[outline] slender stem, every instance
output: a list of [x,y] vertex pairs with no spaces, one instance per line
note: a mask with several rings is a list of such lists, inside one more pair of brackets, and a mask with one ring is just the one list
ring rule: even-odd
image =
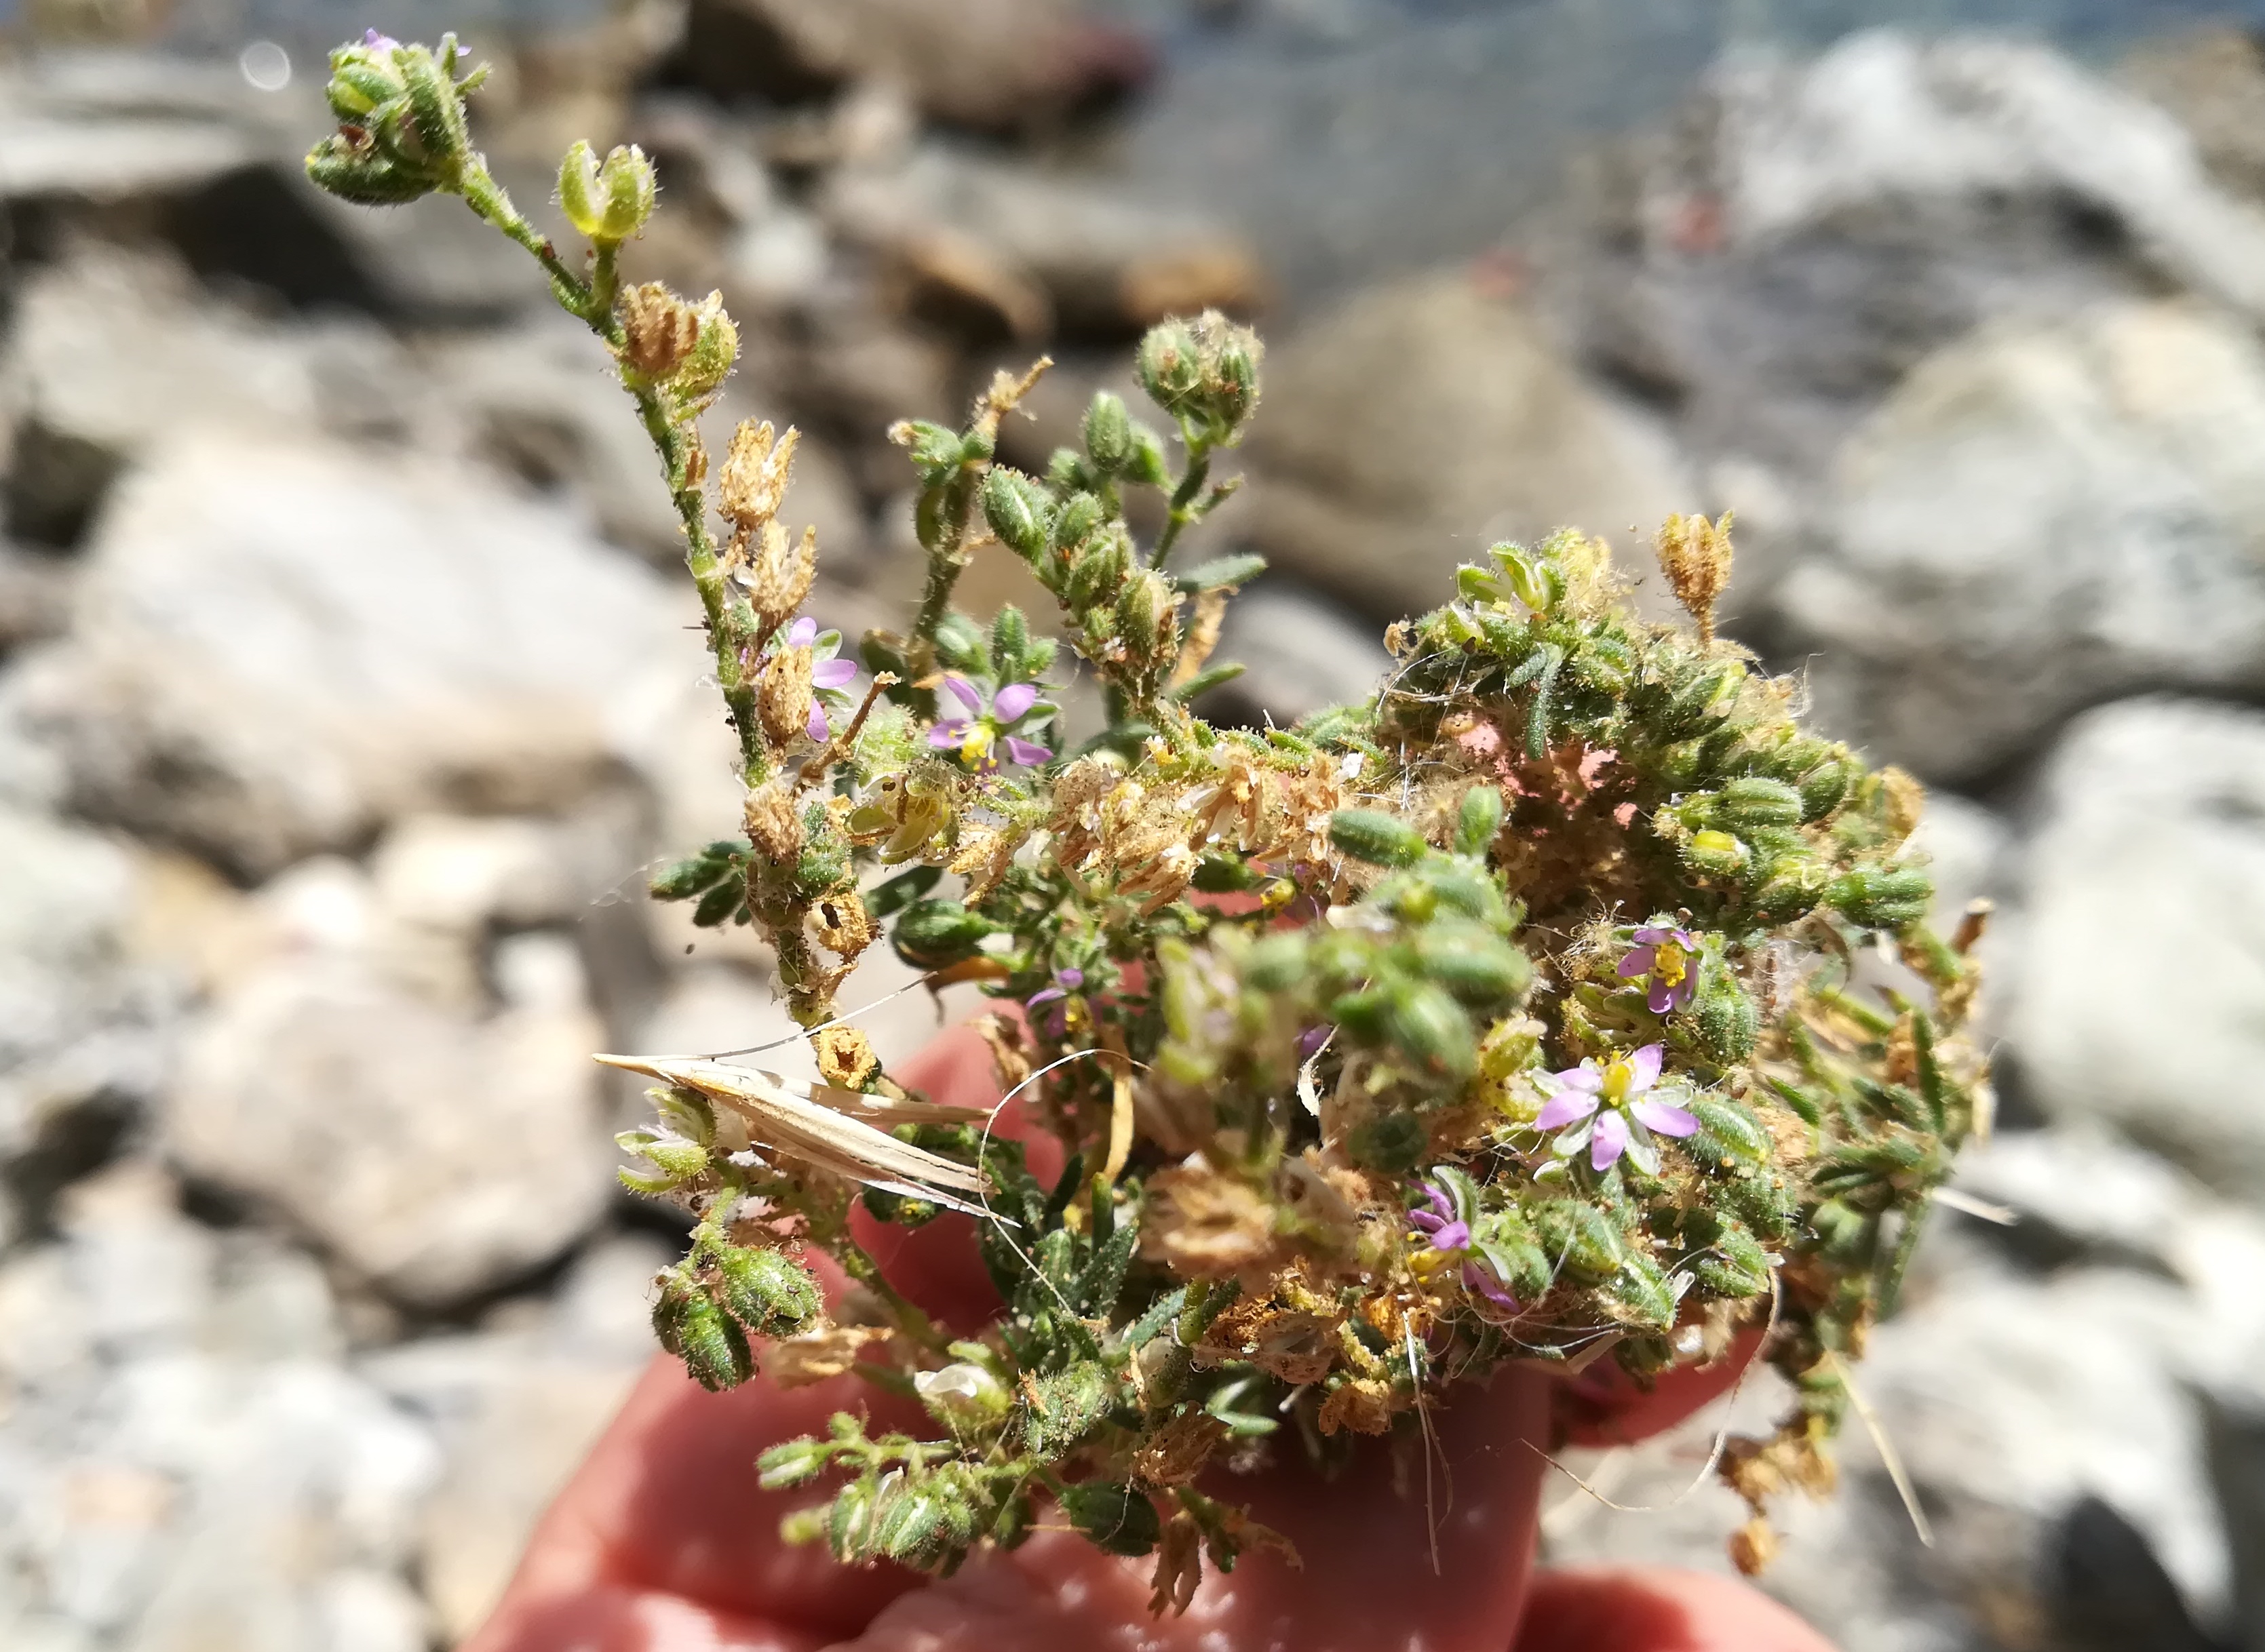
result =
[[1158,539],[1152,563],[1160,567],[1166,560],[1183,530],[1200,515],[1194,506],[1210,473],[1210,443],[1198,436],[1189,442],[1189,466],[1171,497],[1169,516]]
[[846,1224],[841,1237],[841,1248],[839,1255],[845,1272],[868,1290],[887,1307],[906,1334],[926,1347],[939,1353],[947,1352],[950,1339],[924,1312],[891,1285],[870,1255],[847,1234]]
[[[474,156],[465,164],[459,186],[461,194],[474,212],[535,256],[563,291],[574,298],[577,313],[594,325],[590,288],[564,261],[550,243],[521,214],[478,156]],[[597,314],[609,315],[610,306]]]

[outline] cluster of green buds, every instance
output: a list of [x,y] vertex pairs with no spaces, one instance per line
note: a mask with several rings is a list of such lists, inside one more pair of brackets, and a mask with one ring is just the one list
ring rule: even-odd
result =
[[[1793,688],[1712,630],[1732,563],[1729,519],[1671,518],[1655,547],[1689,627],[1640,618],[1603,542],[1569,529],[1460,570],[1450,601],[1388,633],[1395,669],[1370,699],[1263,732],[1210,727],[1191,706],[1236,668],[1211,661],[1228,596],[1264,566],[1247,554],[1176,567],[1180,538],[1233,491],[1211,467],[1242,440],[1260,396],[1258,339],[1216,313],[1162,323],[1138,346],[1136,371],[1162,429],[1105,391],[1038,475],[998,462],[998,430],[1048,364],[994,378],[960,425],[902,423],[926,581],[906,630],[867,632],[853,657],[807,613],[817,547],[782,520],[797,434],[743,424],[712,471],[700,423],[736,360],[739,336],[721,302],[617,280],[618,254],[653,211],[653,169],[636,149],[567,152],[557,200],[586,247],[566,258],[519,215],[468,142],[460,55],[372,37],[332,56],[339,129],[308,160],[318,184],[366,203],[451,192],[537,259],[559,304],[595,334],[656,450],[747,782],[739,831],[658,872],[652,893],[762,936],[821,1073],[816,1083],[705,1058],[603,1056],[654,1079],[655,1125],[623,1135],[628,1185],[693,1213],[691,1248],[656,1281],[656,1333],[712,1389],[768,1371],[782,1382],[852,1370],[925,1406],[934,1436],[870,1436],[855,1417],[765,1454],[766,1486],[833,1485],[788,1525],[842,1559],[950,1571],[977,1546],[1015,1546],[1052,1510],[1111,1553],[1155,1555],[1157,1610],[1185,1608],[1202,1574],[1273,1538],[1198,1483],[1222,1453],[1344,1454],[1358,1437],[1415,1426],[1427,1394],[1465,1372],[1606,1356],[1640,1380],[1757,1335],[1801,1398],[1774,1437],[1730,1448],[1722,1472],[1757,1510],[1733,1552],[1758,1566],[1771,1546],[1761,1505],[1781,1486],[1823,1486],[1851,1358],[1893,1301],[1934,1190],[1986,1111],[1987,1064],[1969,1038],[1980,913],[1947,941],[1926,928],[1931,882],[1909,848],[1919,787],[1798,725]],[[978,981],[1002,1004],[974,1024],[1066,1161],[1044,1184],[984,1110],[936,1103],[894,1081],[835,1000],[858,956],[884,937],[934,986]],[[1001,1309],[979,1337],[956,1339],[892,1288],[850,1218],[892,1225],[969,1216]],[[953,606],[959,576],[987,535],[1025,564],[1059,611],[970,615]],[[853,1284],[854,1322],[834,1327],[783,1233],[834,1257]],[[1103,689],[1102,728],[1072,749],[1057,695],[1082,670]],[[1867,986],[1854,960],[1880,949],[1901,957],[1897,987]],[[1139,488],[1162,494],[1162,526],[1146,539],[1126,506]]]
[[361,43],[340,47],[331,55],[326,98],[340,125],[338,132],[317,145],[307,162],[310,174],[324,190],[365,206],[401,204],[436,192],[460,193],[473,156],[462,99],[487,76],[484,65],[458,76],[462,55],[454,35],[444,36],[438,51],[419,45],[404,45],[372,29]]

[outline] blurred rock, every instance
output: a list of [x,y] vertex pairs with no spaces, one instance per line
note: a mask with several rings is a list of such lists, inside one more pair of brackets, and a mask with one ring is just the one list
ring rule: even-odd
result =
[[[135,98],[124,111],[84,95],[85,76],[104,72],[83,60],[59,74],[55,65],[0,65],[0,202],[61,199],[110,203],[179,193],[247,164],[257,154],[257,140],[214,108],[167,108],[163,101]],[[191,68],[184,77],[205,80]]]
[[1288,579],[1269,575],[1236,596],[1228,608],[1213,663],[1237,662],[1247,667],[1244,674],[1205,695],[1198,709],[1207,718],[1253,726],[1286,726],[1324,707],[1365,699],[1394,666],[1374,624]]
[[2265,198],[2265,48],[2255,33],[2238,27],[2206,25],[2197,30],[2142,42],[2118,68],[2117,78],[2174,119],[2189,135],[2213,179],[2222,187],[2252,200]]
[[1540,324],[1519,303],[1494,295],[1474,271],[1412,277],[1366,293],[1269,355],[1264,404],[1247,452],[1255,476],[1245,533],[1280,570],[1332,590],[1382,619],[1423,611],[1451,598],[1453,569],[1503,538],[1532,539],[1574,525],[1613,541],[1633,571],[1649,567],[1649,535],[1664,515],[1693,504],[1689,484],[1666,441],[1586,385],[1556,353]]
[[12,1582],[0,1592],[0,1626],[10,1645],[121,1646],[177,1652],[220,1646],[262,1652],[410,1652],[426,1644],[426,1611],[404,1579],[419,1501],[440,1468],[430,1435],[334,1364],[337,1330],[319,1272],[261,1234],[213,1234],[179,1214],[171,1183],[145,1163],[127,1162],[76,1190],[65,1204],[58,1238],[0,1265],[0,1383],[11,1424],[0,1459],[0,1568]]
[[541,811],[571,803],[618,764],[608,705],[652,671],[696,670],[679,607],[658,579],[581,536],[558,513],[499,495],[471,471],[404,455],[376,470],[344,448],[186,438],[127,481],[105,519],[78,593],[79,633],[18,662],[0,694],[5,717],[61,758],[72,800],[88,813],[152,831],[256,875],[327,844],[351,843],[383,819],[435,806]]
[[235,982],[193,1034],[163,1110],[165,1146],[186,1171],[288,1218],[354,1274],[406,1302],[443,1306],[512,1281],[558,1255],[593,1226],[611,1197],[611,1153],[600,1113],[598,1072],[588,1059],[602,1032],[583,1003],[579,962],[563,939],[530,935],[499,949],[492,966],[504,1001],[498,1008],[426,996],[437,984],[402,972],[375,928],[375,905],[342,868],[318,889],[297,874],[271,898],[329,926],[329,932]]
[[2037,787],[2008,1031],[2033,1103],[2055,1120],[2107,1124],[2167,1157],[2207,1184],[2239,1199],[2265,1198],[2265,1119],[2253,1105],[2242,1076],[2265,1065],[2265,1036],[2255,1010],[2265,999],[2265,964],[2252,939],[2265,929],[2265,715],[2189,702],[2152,698],[2098,709],[2073,723],[2053,752]]
[[142,891],[134,859],[105,836],[31,812],[0,807],[0,1162],[18,1195],[37,1205],[62,1177],[89,1169],[154,1084],[164,1059],[164,1033],[173,1005],[163,984],[135,966],[129,942]]
[[2177,304],[2118,303],[2060,322],[1994,324],[1919,366],[1845,448],[1836,469],[1831,542],[1787,579],[1778,599],[1790,647],[1816,654],[1810,673],[1824,725],[1922,774],[1950,780],[1990,775],[2079,706],[2139,687],[2247,689],[2265,681],[2265,474],[2254,461],[2265,435],[2265,353],[2246,329]]
[[682,43],[669,67],[674,78],[725,98],[750,94],[788,103],[823,97],[849,84],[873,79],[899,83],[932,119],[987,130],[1007,131],[1048,124],[1093,99],[1130,89],[1148,76],[1154,63],[1146,45],[1118,28],[1079,20],[1068,0],[965,0],[945,11],[918,0],[692,0]]
[[1256,253],[1242,237],[1184,207],[1162,207],[1114,193],[1087,178],[1052,177],[1031,166],[989,160],[958,149],[931,145],[897,171],[848,169],[837,175],[827,200],[827,215],[842,234],[898,261],[914,304],[958,291],[961,301],[984,309],[995,327],[1018,337],[1042,336],[1056,325],[1071,336],[1126,337],[1164,316],[1215,307],[1246,313],[1264,304],[1268,285]]

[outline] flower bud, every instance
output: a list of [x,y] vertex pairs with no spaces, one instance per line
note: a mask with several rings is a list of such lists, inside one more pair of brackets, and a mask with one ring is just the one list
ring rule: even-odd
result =
[[692,351],[677,371],[671,389],[688,401],[702,401],[719,389],[736,361],[739,342],[736,325],[723,308],[720,292],[712,292],[697,309],[697,332]]
[[1105,512],[1098,498],[1089,492],[1072,493],[1063,501],[1054,517],[1052,530],[1052,542],[1057,547],[1074,549],[1088,540],[1100,527],[1105,517]]
[[981,498],[986,520],[997,537],[1025,562],[1038,562],[1046,548],[1052,508],[1044,489],[1029,477],[1005,466],[994,466],[985,477]]
[[760,1488],[766,1490],[786,1489],[805,1484],[825,1470],[832,1461],[836,1447],[831,1443],[805,1437],[785,1442],[764,1451],[757,1459]]
[[1797,784],[1803,804],[1802,821],[1813,824],[1830,815],[1846,797],[1852,780],[1851,765],[1838,758],[1829,760],[1800,779]]
[[1142,339],[1136,356],[1136,373],[1146,392],[1160,407],[1176,415],[1202,383],[1203,372],[1196,338],[1188,323],[1174,317],[1153,326]]
[[908,449],[908,456],[928,488],[943,486],[965,463],[967,456],[961,435],[948,427],[926,420],[904,420],[891,427],[890,440]]
[[1933,899],[1932,881],[1925,872],[1912,868],[1859,869],[1835,880],[1826,892],[1826,901],[1854,922],[1868,928],[1897,929],[1924,916]]
[[1110,530],[1092,536],[1073,561],[1067,586],[1067,593],[1074,608],[1093,610],[1112,601],[1124,586],[1131,566],[1132,549],[1124,532],[1113,525]]
[[1329,830],[1331,844],[1342,853],[1367,863],[1401,869],[1414,864],[1429,852],[1429,845],[1416,829],[1392,815],[1368,810],[1339,810],[1332,817]]
[[[471,150],[461,91],[454,80],[427,48],[413,45],[397,47],[393,54],[395,65],[404,84],[409,130],[413,135],[421,158],[445,180],[453,182]],[[454,38],[444,36],[443,50],[454,58]]]
[[1085,416],[1082,432],[1087,452],[1095,466],[1105,475],[1124,471],[1132,456],[1132,432],[1129,414],[1123,399],[1111,391],[1096,391]]
[[1130,453],[1122,472],[1126,480],[1144,485],[1162,487],[1169,480],[1169,470],[1162,439],[1144,424],[1132,425]]
[[356,121],[406,96],[407,86],[394,62],[396,53],[401,49],[397,42],[380,37],[338,47],[330,54],[331,77],[324,92],[333,113],[342,121]]
[[774,1338],[797,1335],[808,1328],[820,1314],[820,1297],[815,1281],[805,1268],[778,1251],[762,1247],[720,1246],[714,1258],[717,1275],[717,1295],[723,1306],[754,1335]]
[[652,163],[637,146],[613,148],[601,166],[589,142],[577,140],[562,160],[558,180],[558,200],[566,218],[579,232],[597,244],[618,244],[640,232],[652,212],[657,182]]
[[1752,999],[1725,972],[1716,968],[1695,1001],[1695,1022],[1701,1044],[1709,1056],[1725,1066],[1739,1062],[1752,1052],[1759,1030],[1759,1013]]
[[1476,1068],[1476,1044],[1468,1014],[1449,993],[1438,985],[1402,983],[1392,987],[1387,993],[1386,1022],[1388,1037],[1406,1054],[1431,1070],[1453,1078],[1466,1077]]
[[674,1269],[664,1275],[661,1293],[654,1310],[654,1328],[662,1346],[682,1358],[688,1373],[706,1389],[716,1393],[739,1386],[754,1374],[754,1363],[743,1331],[696,1284]]
[[711,1162],[707,1149],[696,1142],[656,1135],[651,1132],[634,1131],[619,1133],[615,1141],[625,1152],[647,1159],[672,1183],[681,1183],[704,1174]]
[[879,1484],[870,1480],[861,1480],[843,1488],[835,1496],[829,1508],[827,1530],[828,1546],[836,1560],[844,1563],[857,1563],[869,1557],[871,1529],[880,1496]]
[[1737,827],[1788,826],[1800,821],[1804,809],[1800,793],[1787,782],[1759,775],[1749,775],[1728,781],[1718,795],[1717,808],[1722,819]]
[[1708,876],[1730,876],[1737,873],[1745,865],[1749,855],[1744,845],[1730,833],[1711,829],[1694,833],[1683,846],[1683,860],[1694,870]]
[[1022,1430],[1029,1449],[1046,1458],[1059,1457],[1067,1452],[1099,1424],[1111,1407],[1113,1392],[1108,1369],[1094,1361],[1081,1361],[1059,1372],[1036,1378],[1031,1385],[1035,1391],[1027,1400]]
[[915,901],[900,914],[892,928],[892,939],[899,956],[914,967],[925,970],[942,968],[972,957],[994,928],[990,921],[957,901],[930,899]]
[[1505,811],[1504,800],[1498,788],[1481,785],[1466,793],[1460,806],[1455,841],[1456,853],[1475,857],[1485,853],[1499,830]]
[[887,1499],[875,1524],[872,1542],[880,1554],[892,1560],[918,1567],[938,1557],[934,1549],[942,1529],[944,1502],[935,1488],[924,1485],[901,1489]]
[[1772,1147],[1771,1139],[1752,1114],[1737,1103],[1715,1095],[1700,1095],[1686,1098],[1683,1104],[1701,1123],[1701,1132],[1686,1141],[1685,1149],[1693,1158],[1721,1168],[1759,1167],[1769,1161]]
[[1462,1002],[1485,1008],[1523,995],[1532,982],[1532,964],[1523,951],[1481,928],[1453,924],[1426,929],[1417,937],[1418,965],[1424,976]]
[[1173,621],[1177,600],[1166,579],[1150,569],[1129,579],[1119,591],[1116,609],[1118,631],[1137,660],[1151,664],[1170,651],[1176,640]]
[[1060,1495],[1061,1506],[1071,1525],[1105,1553],[1131,1557],[1144,1556],[1154,1550],[1162,1535],[1162,1523],[1152,1500],[1126,1484],[1114,1481],[1089,1481],[1064,1488]]

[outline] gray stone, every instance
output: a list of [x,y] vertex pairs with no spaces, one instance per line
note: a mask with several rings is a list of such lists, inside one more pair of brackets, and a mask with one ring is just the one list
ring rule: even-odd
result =
[[683,626],[692,600],[582,535],[561,513],[502,496],[474,473],[439,461],[391,456],[378,467],[344,448],[185,437],[123,483],[88,555],[74,637],[21,659],[0,694],[0,717],[59,756],[71,800],[86,813],[157,833],[256,875],[324,846],[353,842],[385,819],[437,806],[543,810],[572,803],[620,765],[609,708],[651,673],[697,672]]
[[2188,702],[2152,698],[2101,708],[2076,721],[2055,748],[2037,787],[2007,1030],[2026,1093],[2051,1118],[2112,1125],[2232,1197],[2265,1198],[2265,1128],[2245,1079],[2265,1063],[2265,1038],[2255,1009],[2265,998],[2265,715]]
[[2247,689],[2265,681],[2265,477],[2253,460],[2265,433],[2265,354],[2246,329],[2177,304],[2121,302],[2064,321],[1993,324],[1924,361],[1850,442],[1836,467],[1830,542],[1785,580],[1778,601],[1791,644],[1809,654],[1819,717],[1827,726],[1927,775],[1950,780],[1991,774],[2081,705],[2145,686]]
[[896,170],[845,169],[834,178],[824,204],[827,219],[847,240],[883,252],[916,287],[923,281],[981,302],[1003,331],[1039,337],[1054,331],[1116,338],[1171,314],[1189,314],[1212,306],[1245,312],[1264,303],[1268,284],[1256,253],[1241,237],[1196,211],[1145,202],[1082,177],[1053,176],[1030,165],[992,160],[951,147],[929,144]]
[[[162,1115],[164,1143],[186,1170],[282,1215],[327,1248],[351,1274],[406,1302],[443,1305],[509,1282],[566,1249],[594,1224],[611,1197],[611,1153],[600,1113],[598,1070],[588,1059],[603,1034],[584,1003],[579,962],[566,940],[536,932],[499,947],[492,966],[504,1001],[492,1010],[462,996],[478,985],[472,969],[448,969],[389,932],[373,901],[356,916],[350,886],[340,886],[335,938],[279,955],[233,980],[189,1039]],[[306,904],[306,896],[287,889],[274,899]]]
[[706,91],[730,98],[751,93],[777,100],[803,100],[864,80],[881,79],[904,85],[928,115],[957,124],[996,131],[1045,126],[1084,99],[1138,83],[1153,65],[1146,47],[1119,30],[1079,20],[1067,0],[969,0],[943,13],[919,0],[695,0],[674,65],[680,75]]
[[1409,278],[1366,293],[1269,355],[1264,402],[1247,451],[1255,482],[1243,531],[1281,569],[1356,602],[1378,618],[1396,618],[1452,600],[1453,569],[1503,538],[1531,539],[1574,525],[1613,542],[1632,573],[1650,567],[1649,536],[1664,514],[1694,504],[1672,450],[1655,431],[1590,388],[1558,355],[1540,324],[1522,305],[1488,290],[1476,271]]

